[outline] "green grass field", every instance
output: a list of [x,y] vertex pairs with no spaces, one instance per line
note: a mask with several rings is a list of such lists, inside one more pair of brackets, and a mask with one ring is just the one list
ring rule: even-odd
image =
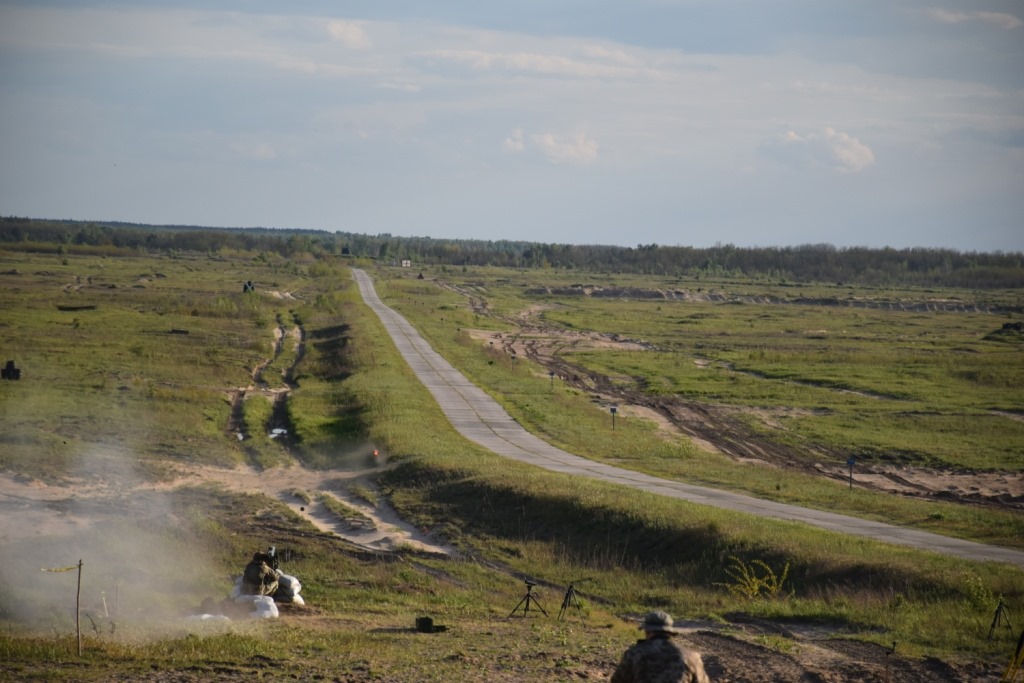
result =
[[[665,302],[541,297],[543,323],[559,328],[596,331],[651,344],[649,351],[562,351],[575,362],[609,376],[626,387],[749,410],[746,424],[763,436],[817,455],[830,450],[833,464],[842,465],[851,456],[862,462],[1019,473],[1024,466],[1024,422],[993,410],[1024,413],[1024,402],[1012,385],[1024,379],[1024,350],[1019,342],[988,341],[984,337],[1003,323],[1003,317],[970,313],[930,314],[927,342],[899,341],[922,337],[924,329],[911,312],[907,324],[897,324],[894,312],[777,305]],[[685,438],[666,439],[651,421],[622,419],[611,432],[607,409],[550,380],[542,370],[493,350],[465,333],[466,328],[499,326],[502,315],[509,317],[538,304],[538,298],[523,293],[546,281],[540,272],[532,282],[508,271],[455,273],[449,270],[436,276],[483,297],[499,316],[484,317],[470,309],[463,296],[408,276],[380,282],[386,301],[407,316],[446,357],[499,400],[521,422],[566,450],[654,474],[746,492],[763,497],[1015,547],[1024,547],[1024,521],[1020,513],[847,489],[842,483],[775,469],[758,471],[697,449]],[[767,427],[755,412],[777,410],[776,426]],[[658,283],[631,280],[616,285],[651,289]],[[867,319],[857,324],[876,330],[873,336],[854,334],[856,319]],[[845,336],[828,338],[825,322]],[[913,291],[886,296],[911,301]],[[985,385],[973,380],[975,376],[998,377]],[[695,321],[696,326],[674,324],[681,319]]]
[[[732,624],[739,615],[786,624],[815,624],[845,637],[883,644],[900,641],[901,654],[1005,662],[1008,639],[985,637],[999,599],[1016,608],[1024,596],[1024,572],[1001,565],[978,564],[660,498],[510,463],[467,442],[450,426],[361,301],[343,262],[268,260],[245,255],[161,257],[0,254],[0,287],[5,292],[0,347],[24,369],[22,381],[0,383],[4,423],[0,463],[7,476],[50,483],[101,484],[128,469],[137,485],[118,499],[90,504],[67,497],[52,504],[97,520],[68,538],[7,540],[0,566],[0,673],[25,680],[110,680],[175,669],[224,678],[346,676],[351,680],[562,680],[607,674],[636,631],[626,619],[657,605],[682,618]],[[992,410],[1021,411],[1020,399],[1000,378],[1020,378],[1020,346],[983,340],[998,318],[981,316],[933,325],[934,340],[884,317],[824,323],[829,311],[781,307],[763,322],[742,305],[678,309],[650,302],[578,301],[542,311],[548,323],[645,339],[659,351],[578,354],[583,365],[662,391],[740,405],[792,406],[816,412],[789,420],[794,438],[854,444],[860,453],[904,451],[917,462],[1021,469],[1017,423],[1007,417],[966,433],[955,425]],[[564,390],[524,360],[511,361],[467,336],[467,328],[508,329],[507,322],[473,312],[465,297],[395,270],[377,274],[379,292],[421,329],[444,355],[503,402],[522,423],[567,450],[629,467],[988,541],[1021,545],[1021,515],[963,506],[898,499],[782,473],[745,482],[742,470],[679,439],[668,439],[646,420],[625,420],[611,432],[607,413],[582,393]],[[453,560],[404,551],[388,555],[363,551],[316,530],[276,499],[199,484],[166,490],[140,486],[170,481],[181,466],[267,466],[296,458],[312,468],[347,468],[351,443],[370,441],[387,453],[389,466],[377,477],[381,495],[409,521],[461,548],[463,559]],[[181,620],[207,596],[224,596],[251,552],[272,543],[296,551],[286,570],[302,579],[307,607],[273,621],[204,626]],[[230,432],[232,391],[252,385],[254,368],[273,357],[262,378],[274,390],[299,355],[287,342],[274,357],[274,327],[301,324],[307,341],[286,410],[297,441],[292,452],[259,432],[270,416],[269,401],[254,390],[241,407],[251,438],[241,442]],[[491,310],[510,317],[537,303],[522,288],[555,283],[548,272],[443,273],[484,296]],[[522,594],[523,576],[536,578],[550,614],[568,581],[583,577],[585,620],[505,619]],[[74,596],[70,574],[39,574],[40,566],[65,567],[83,558],[83,600],[96,624],[85,623],[85,655],[76,655],[68,603]],[[776,595],[764,595],[735,579],[737,566],[787,577]],[[452,627],[443,640],[411,633],[412,622],[423,613]],[[119,595],[123,608],[116,618],[97,617],[99,596]],[[861,354],[914,370],[903,376],[877,368]],[[880,352],[898,330],[909,335],[904,351]],[[246,279],[257,283],[256,296],[240,292]],[[932,398],[930,384],[952,383]],[[842,387],[887,398],[837,392]]]

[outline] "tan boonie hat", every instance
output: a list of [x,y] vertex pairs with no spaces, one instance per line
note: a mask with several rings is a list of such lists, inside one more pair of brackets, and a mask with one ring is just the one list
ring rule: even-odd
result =
[[652,611],[646,615],[640,629],[646,632],[656,632],[675,633],[678,631],[673,627],[674,622],[672,618],[668,613],[661,611]]

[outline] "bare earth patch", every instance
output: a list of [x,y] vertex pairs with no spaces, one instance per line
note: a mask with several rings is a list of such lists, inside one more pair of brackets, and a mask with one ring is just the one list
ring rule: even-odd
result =
[[[340,485],[349,482],[371,487],[365,476],[369,471],[310,470],[299,465],[261,470],[244,465],[231,469],[208,467],[181,468],[175,480],[168,483],[109,481],[102,484],[88,484],[72,481],[60,487],[0,473],[0,543],[43,536],[49,537],[70,535],[90,527],[95,521],[90,515],[119,515],[118,500],[128,495],[150,491],[168,492],[179,487],[215,483],[232,492],[261,494],[283,502],[318,529],[338,536],[361,548],[381,551],[405,547],[446,555],[454,554],[454,549],[430,539],[428,535],[405,522],[384,502],[372,507],[354,496]],[[355,526],[341,519],[315,498],[319,492],[328,492],[372,521],[371,525]],[[294,495],[295,490],[308,492],[312,500],[308,503]],[[58,503],[75,501],[74,513]]]

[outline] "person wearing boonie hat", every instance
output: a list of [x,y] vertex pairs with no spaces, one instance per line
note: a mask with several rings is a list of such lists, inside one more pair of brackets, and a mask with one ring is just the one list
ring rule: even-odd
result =
[[700,653],[684,649],[671,638],[678,632],[670,615],[662,611],[652,611],[646,615],[640,627],[646,633],[644,638],[628,648],[610,679],[611,683],[710,683],[704,668]]

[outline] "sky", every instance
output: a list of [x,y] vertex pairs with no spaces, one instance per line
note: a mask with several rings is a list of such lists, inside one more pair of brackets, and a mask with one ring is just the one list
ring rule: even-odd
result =
[[0,215],[220,227],[306,228],[369,234],[603,245],[871,246],[952,248],[962,251],[1024,251],[1024,0],[1004,0],[418,0],[221,0],[0,0]]

